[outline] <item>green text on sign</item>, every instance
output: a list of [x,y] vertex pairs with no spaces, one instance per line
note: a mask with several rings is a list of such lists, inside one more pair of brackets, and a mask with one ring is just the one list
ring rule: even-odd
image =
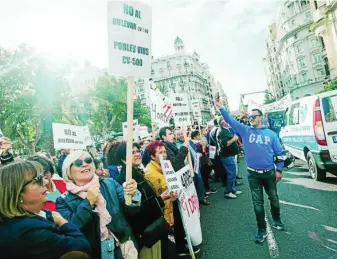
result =
[[141,12],[139,10],[135,10],[131,5],[124,4],[124,8],[123,9],[125,14],[136,17],[137,18],[141,19]]

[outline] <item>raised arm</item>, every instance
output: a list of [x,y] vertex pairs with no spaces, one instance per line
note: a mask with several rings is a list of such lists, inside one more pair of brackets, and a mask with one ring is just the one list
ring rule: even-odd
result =
[[221,113],[224,119],[239,135],[243,136],[247,128],[249,128],[249,127],[239,122],[231,116],[229,112],[222,107],[220,109],[220,113]]

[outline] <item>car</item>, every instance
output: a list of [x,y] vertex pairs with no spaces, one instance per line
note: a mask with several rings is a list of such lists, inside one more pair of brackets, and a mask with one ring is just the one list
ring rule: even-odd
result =
[[291,103],[290,107],[286,111],[280,133],[280,138],[286,150],[290,152],[297,158],[304,161],[308,164],[310,174],[312,178],[318,181],[326,179],[326,172],[337,174],[337,90],[327,92],[306,97],[297,100]]

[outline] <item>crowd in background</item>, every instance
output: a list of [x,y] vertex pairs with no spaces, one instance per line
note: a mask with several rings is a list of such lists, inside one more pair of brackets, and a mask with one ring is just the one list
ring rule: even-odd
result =
[[[176,172],[187,164],[190,153],[193,166],[199,159],[199,166],[194,173],[193,179],[200,205],[211,205],[207,198],[218,190],[210,188],[210,181],[221,181],[225,189],[224,194],[226,198],[234,199],[242,192],[236,189],[241,184],[240,175],[237,169],[238,156],[244,155],[240,138],[223,119],[208,122],[207,127],[189,128],[186,132],[180,128],[162,127],[155,133],[133,143],[132,156],[132,181],[126,181],[126,143],[119,137],[110,139],[86,150],[62,150],[57,158],[43,152],[37,153],[25,159],[15,158],[11,149],[10,140],[1,136],[0,147],[2,151],[0,158],[0,247],[0,258],[140,258],[153,259],[168,258],[170,241],[169,236],[174,236],[176,252],[179,256],[189,255],[182,220],[178,206],[176,193],[169,192],[160,162],[160,156],[170,161]],[[125,195],[132,195],[132,205],[125,205]],[[217,147],[214,156],[210,156],[210,146]],[[193,247],[195,254],[200,251],[199,247]]]

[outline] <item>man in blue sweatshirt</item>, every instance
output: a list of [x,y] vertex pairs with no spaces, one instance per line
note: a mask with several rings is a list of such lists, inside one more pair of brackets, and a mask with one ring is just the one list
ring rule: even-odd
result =
[[280,210],[279,199],[276,186],[277,182],[281,180],[282,176],[282,170],[284,166],[284,162],[280,159],[275,161],[275,157],[283,155],[283,150],[277,135],[272,131],[262,126],[262,112],[254,108],[249,116],[250,127],[239,122],[232,117],[229,112],[222,108],[219,99],[215,102],[219,108],[222,115],[231,127],[242,137],[245,150],[245,156],[248,172],[248,178],[257,222],[258,230],[255,240],[257,243],[261,243],[265,240],[266,234],[266,226],[263,193],[263,187],[269,197],[271,208],[271,212],[274,222],[272,226],[279,230],[284,230],[284,225],[280,217]]

